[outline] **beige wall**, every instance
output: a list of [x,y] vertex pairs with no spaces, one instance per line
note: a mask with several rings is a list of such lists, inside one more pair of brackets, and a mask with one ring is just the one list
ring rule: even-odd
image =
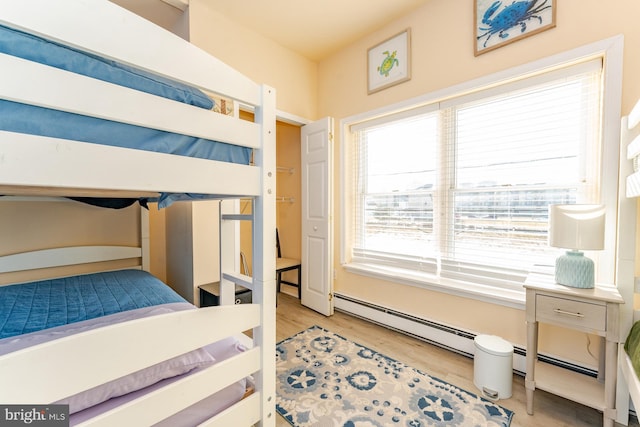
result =
[[[473,55],[473,4],[471,0],[463,1],[431,0],[413,13],[392,23],[323,61],[319,64],[318,117],[330,115],[338,119],[363,112],[447,87],[620,34],[625,34],[625,52],[623,113],[628,113],[640,93],[640,79],[636,79],[640,66],[640,57],[637,53],[640,42],[640,28],[637,24],[636,18],[640,12],[640,3],[634,0],[614,0],[604,3],[600,0],[563,0],[558,3],[557,27],[477,57]],[[410,81],[368,96],[366,85],[366,52],[368,48],[407,28],[412,28],[412,77]]]
[[[113,245],[140,246],[140,207],[136,204],[122,210],[104,209],[73,201],[6,201],[0,200],[0,256],[34,250],[83,245]],[[0,275],[0,284],[39,279],[50,275],[64,275],[96,271],[96,265],[84,265],[79,267],[38,270]],[[140,260],[129,260],[108,264],[109,268],[130,267]]]
[[287,113],[307,118],[315,118],[317,114],[317,64],[285,48],[247,28],[239,25],[208,7],[205,0],[190,0],[190,41],[247,76],[256,82],[274,87],[277,94],[277,108]]
[[[640,95],[640,29],[636,19],[640,14],[640,3],[635,0],[615,0],[607,3],[597,0],[563,0],[558,2],[557,27],[476,57],[473,52],[473,1],[431,0],[413,13],[392,23],[323,61],[319,65],[319,116],[333,115],[337,123],[343,118],[415,97],[616,35],[625,35],[623,114],[628,113]],[[466,330],[500,335],[517,344],[524,345],[526,341],[523,311],[380,280],[349,273],[340,267],[339,249],[335,247],[335,263],[337,270],[336,291]],[[368,48],[406,28],[412,28],[412,77],[410,81],[367,96],[366,65],[366,53]],[[561,329],[546,333],[543,326],[540,348],[566,358],[593,365],[596,361],[589,353],[597,355],[597,343],[587,348],[588,337],[583,334],[566,334]],[[342,225],[339,222],[339,171],[336,166],[335,186],[335,232],[338,237]],[[339,165],[340,144],[338,128],[336,130],[335,165]]]

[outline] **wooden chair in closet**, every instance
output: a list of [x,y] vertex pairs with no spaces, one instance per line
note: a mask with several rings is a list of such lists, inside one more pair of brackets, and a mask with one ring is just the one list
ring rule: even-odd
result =
[[[276,227],[276,242],[277,248],[276,271],[277,292],[280,292],[281,287],[281,283],[287,284],[298,288],[298,298],[301,299],[301,261],[298,259],[286,258],[282,258],[278,229]],[[297,283],[290,282],[282,279],[282,272],[297,270]]]

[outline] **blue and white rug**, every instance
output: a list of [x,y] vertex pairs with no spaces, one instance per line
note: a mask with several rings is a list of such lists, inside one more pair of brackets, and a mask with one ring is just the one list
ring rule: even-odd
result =
[[278,343],[276,350],[277,411],[293,426],[385,427],[390,426],[413,427],[438,426],[461,426],[506,427],[510,425],[513,412],[487,400],[417,370],[404,364],[317,326],[314,326]]

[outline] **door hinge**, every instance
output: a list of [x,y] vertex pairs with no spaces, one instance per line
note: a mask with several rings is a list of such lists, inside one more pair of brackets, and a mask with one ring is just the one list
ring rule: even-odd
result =
[[333,299],[333,293],[329,293],[328,296],[328,300],[331,302]]

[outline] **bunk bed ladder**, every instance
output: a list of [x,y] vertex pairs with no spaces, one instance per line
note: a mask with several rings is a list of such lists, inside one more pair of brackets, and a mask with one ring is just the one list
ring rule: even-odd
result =
[[[261,325],[253,330],[253,346],[262,348],[265,353],[262,358],[263,362],[260,372],[253,375],[256,381],[256,389],[251,397],[255,405],[253,409],[257,418],[252,418],[253,422],[261,420],[260,426],[273,426],[275,419],[275,378],[271,379],[275,373],[275,367],[264,361],[275,359],[275,348],[270,351],[270,342],[275,340],[271,338],[275,333],[275,317],[270,321],[272,316],[269,312],[269,304],[275,304],[275,278],[271,285],[265,280],[260,281],[260,268],[254,264],[254,273],[250,276],[241,272],[240,241],[240,222],[245,221],[250,222],[252,230],[252,244],[254,248],[260,239],[256,227],[261,228],[256,219],[256,201],[252,199],[241,203],[250,203],[251,214],[240,214],[240,200],[221,200],[220,208],[220,305],[236,304],[235,292],[236,284],[252,290],[252,303],[261,305]],[[253,250],[254,261],[259,264],[263,264]]]
[[[238,214],[240,201],[236,199],[233,200],[222,200],[220,204],[220,216],[221,220],[220,231],[220,270],[221,274],[220,301],[220,305],[234,304],[235,300],[235,284],[240,285],[249,289],[254,290],[253,278],[245,274],[240,274],[240,221],[250,221],[252,228],[255,226],[255,218],[253,214]],[[251,210],[253,213],[253,206]]]
[[[275,263],[276,259],[275,214],[276,164],[275,160],[276,146],[276,123],[275,90],[263,84],[261,88],[261,106],[255,109],[255,122],[261,125],[261,148],[254,151],[254,163],[261,169],[261,187],[258,194],[250,198],[250,214],[241,214],[240,199],[220,201],[220,305],[234,304],[236,283],[252,290],[252,303],[260,306],[260,326],[252,328],[253,348],[260,348],[262,362],[260,371],[254,374],[255,390],[250,399],[259,403],[258,417],[254,422],[260,421],[259,425],[263,427],[275,426],[276,413],[275,406],[275,318],[276,292]],[[240,221],[251,221],[252,271],[251,277],[240,273]]]

